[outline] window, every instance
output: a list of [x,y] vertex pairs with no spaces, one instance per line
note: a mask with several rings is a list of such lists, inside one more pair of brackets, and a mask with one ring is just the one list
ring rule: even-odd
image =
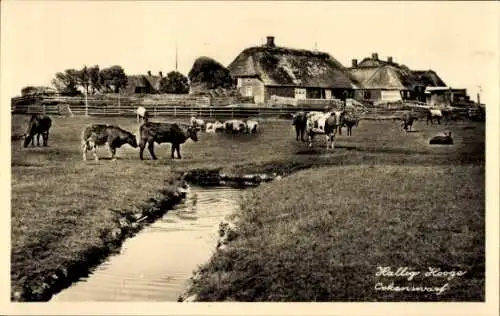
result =
[[306,89],[302,88],[295,88],[295,99],[306,99]]
[[364,99],[370,99],[371,97],[370,91],[369,90],[365,90],[364,93]]

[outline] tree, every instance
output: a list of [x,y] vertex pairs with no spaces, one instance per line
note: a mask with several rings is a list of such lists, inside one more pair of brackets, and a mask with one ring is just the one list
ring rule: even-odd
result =
[[102,81],[102,86],[115,92],[118,93],[120,89],[125,87],[127,85],[128,79],[122,67],[117,65],[115,65],[108,68],[102,69],[101,73]]
[[91,67],[88,69],[89,75],[90,85],[92,92],[94,95],[97,91],[101,91],[102,87],[103,80],[101,74],[100,69],[98,65],[94,65],[96,66]]
[[160,87],[159,89],[161,93],[184,94],[189,93],[189,85],[188,78],[179,72],[175,71],[172,71],[167,74],[168,75],[160,80]]
[[84,66],[82,70],[78,71],[78,82],[81,87],[85,90],[86,94],[90,93],[89,92],[90,80],[89,68],[88,70],[87,66]]
[[52,81],[53,84],[60,93],[64,95],[69,95],[71,96],[80,94],[77,88],[79,80],[79,71],[75,69],[68,69],[63,72],[56,73],[55,77]]

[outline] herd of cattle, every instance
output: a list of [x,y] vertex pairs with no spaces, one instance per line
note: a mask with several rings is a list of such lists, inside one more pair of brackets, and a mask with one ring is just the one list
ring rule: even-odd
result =
[[[97,155],[97,147],[108,145],[111,155],[111,159],[115,159],[116,149],[127,143],[134,148],[140,147],[139,157],[142,161],[144,149],[147,147],[152,159],[157,159],[154,150],[154,144],[171,143],[171,159],[177,151],[177,157],[181,160],[180,145],[189,140],[198,141],[198,132],[203,131],[207,133],[213,133],[224,132],[232,134],[256,134],[259,130],[259,124],[257,120],[250,119],[246,120],[232,119],[224,122],[216,121],[208,122],[192,116],[189,124],[157,122],[150,122],[147,111],[140,106],[136,111],[139,120],[143,121],[139,129],[139,142],[134,134],[117,126],[105,124],[91,124],[84,128],[81,135],[81,147],[83,154],[83,160],[87,160],[87,152],[91,151],[95,160],[99,159]],[[325,111],[296,112],[291,120],[296,132],[296,140],[307,141],[303,138],[308,137],[309,148],[311,147],[315,135],[324,135],[327,144],[326,148],[335,148],[335,138],[337,134],[341,135],[343,126],[347,128],[347,135],[351,136],[353,127],[359,126],[360,118],[345,111],[332,111],[326,108]],[[35,138],[40,147],[40,136],[43,136],[43,145],[47,146],[49,133],[52,123],[50,117],[42,114],[34,114],[31,118],[24,136],[24,148],[30,144],[35,145]],[[406,132],[411,131],[414,121],[419,119],[414,112],[408,111],[400,115],[401,126]],[[427,110],[427,124],[436,122],[440,124],[444,114],[439,110]],[[446,131],[444,136],[437,136],[430,140],[429,144],[452,144],[451,132]]]

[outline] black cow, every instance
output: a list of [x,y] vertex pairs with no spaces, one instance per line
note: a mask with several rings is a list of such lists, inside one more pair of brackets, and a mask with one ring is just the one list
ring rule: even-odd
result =
[[417,120],[417,117],[413,114],[410,112],[406,112],[402,115],[401,120],[402,120],[401,124],[401,127],[407,132],[412,130],[412,127],[415,120]]
[[98,146],[103,146],[107,143],[111,153],[111,159],[115,160],[116,149],[121,147],[124,144],[128,144],[134,148],[138,148],[136,136],[130,132],[116,126],[104,124],[93,124],[84,128],[81,139],[81,146],[83,153],[83,160],[86,160],[86,154],[88,150],[92,150],[94,158],[97,162],[98,158],[96,150]]
[[356,128],[359,124],[360,119],[356,117],[349,115],[344,115],[342,118],[341,124],[339,127],[339,135],[342,135],[341,132],[342,127],[347,127],[347,136],[352,136],[352,128],[356,126]]
[[186,126],[174,123],[145,122],[147,123],[142,124],[140,128],[140,140],[139,144],[140,150],[140,159],[143,160],[143,151],[147,144],[152,159],[157,159],[154,152],[154,144],[155,142],[159,144],[164,143],[172,143],[171,158],[174,159],[174,152],[177,151],[178,158],[181,159],[180,149],[180,145],[190,138],[194,141],[198,141],[197,133],[199,129],[188,125]]
[[36,114],[31,116],[27,129],[23,136],[24,136],[24,145],[25,149],[32,141],[32,146],[36,145],[35,144],[35,135],[37,142],[37,146],[40,146],[40,135],[42,135],[43,141],[43,146],[47,146],[48,144],[49,131],[52,123],[51,119],[47,116],[42,114]]
[[306,141],[304,139],[307,123],[307,115],[305,112],[301,111],[294,114],[293,117],[292,125],[295,125],[296,137],[297,142],[299,140],[299,136],[302,141]]

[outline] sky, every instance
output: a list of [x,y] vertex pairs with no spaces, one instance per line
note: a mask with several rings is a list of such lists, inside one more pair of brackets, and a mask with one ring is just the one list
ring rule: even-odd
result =
[[145,74],[150,69],[153,73],[175,71],[175,50],[178,46],[178,70],[187,75],[195,59],[200,56],[210,56],[226,66],[245,48],[262,44],[266,36],[274,36],[276,45],[289,47],[325,51],[348,67],[354,57],[360,60],[376,52],[382,60],[391,55],[394,60],[416,70],[434,69],[448,86],[467,89],[474,101],[480,84],[482,88],[481,101],[498,103],[499,43],[498,6],[496,2],[367,2],[349,1],[265,2],[215,2],[201,1],[185,2],[163,1],[23,1],[6,0],[1,2],[2,57],[2,95],[19,95],[22,87],[29,85],[49,85],[56,72],[98,64],[102,68],[120,64],[127,74]]

